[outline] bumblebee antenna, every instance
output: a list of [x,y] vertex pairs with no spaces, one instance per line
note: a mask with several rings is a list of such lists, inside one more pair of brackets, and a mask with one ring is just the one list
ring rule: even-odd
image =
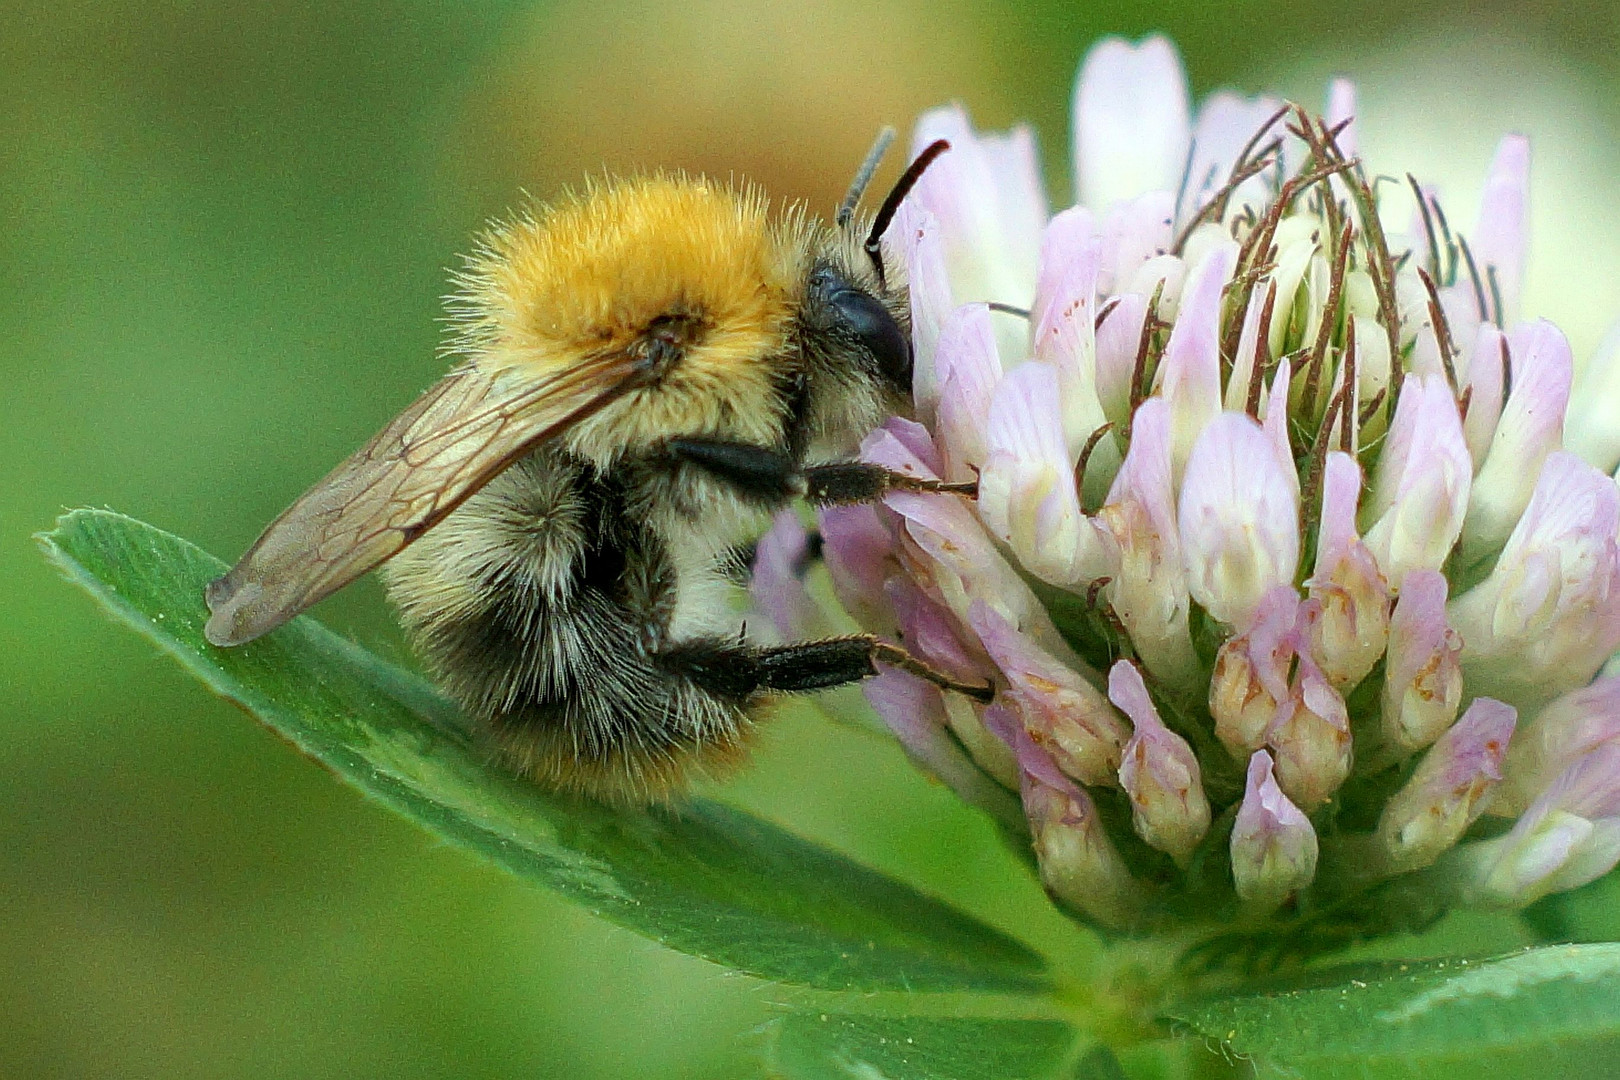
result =
[[839,207],[834,221],[841,228],[847,227],[851,220],[855,209],[871,180],[882,159],[895,138],[895,128],[884,125],[862,163]]
[[950,148],[949,141],[939,138],[927,146],[911,163],[898,179],[879,209],[863,247],[873,265],[880,287],[885,284],[886,276],[881,250],[881,238],[889,226],[900,205],[933,161]]

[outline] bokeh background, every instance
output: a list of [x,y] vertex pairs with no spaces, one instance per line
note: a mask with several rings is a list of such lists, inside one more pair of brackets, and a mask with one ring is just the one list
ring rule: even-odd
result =
[[[755,177],[776,193],[831,208],[877,126],[956,98],[990,127],[1031,120],[1045,151],[1053,205],[1069,201],[1066,113],[1075,64],[1099,35],[1168,31],[1181,45],[1195,90],[1273,88],[1314,104],[1333,73],[1360,81],[1362,146],[1373,168],[1439,181],[1454,219],[1468,221],[1495,138],[1509,128],[1533,135],[1535,240],[1526,311],[1554,317],[1586,355],[1620,309],[1620,9],[1607,0],[1359,6],[1318,0],[1080,4],[1032,0],[865,0],[798,6],[700,0],[667,3],[204,0],[5,0],[0,18],[0,1077],[750,1077],[770,1017],[792,992],[739,978],[607,926],[390,817],[199,688],[52,575],[28,538],[67,506],[112,505],[233,557],[277,510],[434,379],[444,276],[481,224],[529,191],[541,196],[592,171],[663,166]],[[1075,961],[1088,941],[1053,913],[983,824],[921,779],[882,741],[802,711],[782,720],[757,769],[718,794],[885,867]],[[392,656],[407,659],[372,582],[325,604],[323,618]],[[1529,939],[1515,919],[1452,919],[1405,951],[1499,948]],[[1620,925],[1603,887],[1579,897],[1589,925]]]

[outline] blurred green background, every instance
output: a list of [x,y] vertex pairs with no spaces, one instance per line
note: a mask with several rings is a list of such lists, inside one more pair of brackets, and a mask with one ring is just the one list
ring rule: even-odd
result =
[[[1374,168],[1436,178],[1465,223],[1497,134],[1519,128],[1535,137],[1535,245],[1526,311],[1555,317],[1585,354],[1620,307],[1620,5],[1610,2],[1387,5],[1356,10],[1325,2],[1055,4],[1041,0],[868,0],[797,7],[696,0],[679,4],[180,1],[148,4],[11,0],[0,6],[0,606],[0,1077],[750,1077],[772,1010],[794,993],[733,976],[602,924],[371,807],[107,621],[45,567],[28,538],[67,506],[107,504],[234,556],[277,510],[433,380],[444,275],[482,222],[529,191],[541,196],[594,170],[661,165],[743,175],[830,209],[877,126],[957,98],[985,125],[1033,120],[1045,149],[1054,206],[1067,202],[1067,106],[1075,63],[1097,35],[1167,30],[1182,48],[1195,90],[1275,88],[1313,104],[1336,72],[1362,83],[1362,145]],[[1043,946],[1083,959],[1086,938],[1052,913],[983,823],[919,778],[882,742],[804,712],[783,719],[755,771],[719,794],[898,872]],[[406,657],[370,581],[325,604],[323,618],[390,655]],[[1409,949],[1497,948],[1524,938],[1512,920],[1458,919]],[[1581,902],[1619,928],[1601,891]]]

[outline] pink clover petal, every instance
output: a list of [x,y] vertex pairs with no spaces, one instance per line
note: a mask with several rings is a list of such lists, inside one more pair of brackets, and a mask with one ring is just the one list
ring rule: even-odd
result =
[[1460,535],[1469,503],[1472,468],[1455,400],[1443,376],[1409,376],[1404,380],[1386,445],[1380,459],[1367,507],[1374,521],[1363,537],[1388,580],[1399,581],[1409,570],[1440,569]]
[[1613,480],[1571,455],[1560,451],[1547,456],[1526,511],[1513,530],[1489,578],[1449,604],[1448,617],[1464,639],[1463,663],[1471,687],[1528,709],[1589,681],[1620,643],[1620,493]]
[[[1177,216],[1179,222],[1189,222],[1198,211],[1228,184],[1240,153],[1277,113],[1280,101],[1269,97],[1248,99],[1226,91],[1218,91],[1206,98],[1199,109],[1192,134],[1190,159],[1184,166],[1187,178]],[[1259,210],[1270,195],[1264,176],[1255,176],[1246,181],[1233,192],[1228,204],[1228,213],[1237,213],[1245,204]],[[1258,138],[1257,148],[1286,131],[1279,118]]]
[[1323,477],[1323,499],[1315,572],[1307,584],[1309,597],[1316,602],[1316,614],[1309,627],[1312,654],[1334,685],[1344,692],[1362,680],[1384,653],[1387,644],[1390,608],[1389,589],[1371,554],[1355,532],[1356,506],[1361,484],[1361,471],[1352,455],[1334,451],[1327,455]]
[[1338,148],[1346,158],[1354,158],[1358,153],[1358,135],[1356,118],[1356,84],[1350,79],[1336,78],[1330,82],[1324,118],[1329,131],[1337,130],[1336,141]]
[[1495,326],[1483,323],[1477,331],[1468,370],[1469,409],[1464,422],[1465,438],[1477,475],[1489,452],[1502,414],[1506,372],[1504,366],[1508,353],[1507,336]]
[[1118,774],[1119,783],[1131,801],[1135,830],[1148,844],[1167,853],[1183,867],[1209,828],[1212,813],[1203,789],[1198,761],[1189,743],[1163,725],[1136,667],[1121,659],[1109,672],[1109,699],[1130,717],[1135,730],[1125,746]]
[[1129,736],[1125,726],[1101,692],[1079,674],[1084,665],[1074,658],[1059,658],[1035,643],[987,605],[975,603],[967,620],[1011,685],[1006,695],[1019,706],[1025,731],[1044,751],[1049,752],[1065,774],[1085,784],[1115,784],[1123,746]]
[[1289,477],[1294,491],[1298,495],[1298,472],[1294,466],[1288,426],[1288,404],[1291,378],[1290,365],[1280,363],[1263,408],[1263,426],[1284,473]]
[[1097,245],[1096,258],[1100,261],[1101,239],[1095,217],[1085,207],[1075,206],[1059,212],[1046,222],[1041,240],[1038,271],[1034,301],[1031,308],[1030,324],[1037,327],[1043,321],[1054,294],[1068,275],[1068,268],[1088,246]]
[[1322,479],[1322,505],[1313,578],[1324,579],[1330,576],[1334,567],[1347,557],[1352,546],[1357,542],[1356,513],[1362,482],[1361,469],[1352,455],[1332,450],[1326,455]]
[[1011,370],[997,387],[990,408],[987,435],[987,456],[979,481],[978,508],[988,530],[1010,548],[1022,565],[1040,578],[1063,587],[1104,577],[1110,567],[1110,552],[1095,523],[1083,514],[1062,427],[1058,373],[1049,365],[1034,361]]
[[1226,241],[1211,251],[1192,273],[1184,293],[1184,299],[1158,370],[1161,393],[1171,404],[1174,475],[1181,477],[1195,441],[1204,429],[1221,411],[1220,314],[1222,293],[1235,265],[1238,249],[1236,242]]
[[1033,351],[1035,359],[1050,364],[1059,375],[1059,414],[1070,461],[1075,460],[1091,434],[1106,422],[1097,392],[1095,327],[1096,313],[1096,286],[1100,254],[1100,241],[1093,237],[1057,255],[1051,263],[1043,266],[1034,321]]
[[836,596],[846,611],[864,626],[886,631],[892,624],[892,614],[882,600],[884,580],[896,569],[895,557],[894,516],[890,511],[873,504],[822,507],[818,512],[818,523],[823,542],[822,551],[829,570]]
[[1436,740],[1404,787],[1386,803],[1376,832],[1393,871],[1404,872],[1430,865],[1459,840],[1467,828],[1485,811],[1502,776],[1501,767],[1518,718],[1514,708],[1488,698],[1476,698],[1455,724]]
[[892,416],[884,424],[867,435],[860,447],[860,460],[909,476],[925,479],[938,479],[943,468],[939,455],[926,428],[912,421]]
[[1613,474],[1620,465],[1620,322],[1616,322],[1608,331],[1594,354],[1582,368],[1573,390],[1565,423],[1564,448],[1606,473]]
[[1296,477],[1277,460],[1271,441],[1254,421],[1243,414],[1222,413],[1209,423],[1193,447],[1180,494],[1178,522],[1189,593],[1218,620],[1232,626],[1245,625],[1270,587],[1292,581],[1299,561],[1299,510]]
[[1351,735],[1345,702],[1308,655],[1298,654],[1294,684],[1288,699],[1281,703],[1265,738],[1276,762],[1277,782],[1293,801],[1303,808],[1312,809],[1327,801],[1348,776],[1351,763]]
[[1271,910],[1314,880],[1319,848],[1316,835],[1305,814],[1286,797],[1274,778],[1272,760],[1264,750],[1256,750],[1249,759],[1244,796],[1234,822],[1230,845],[1231,862],[1237,895],[1248,905],[1262,910]]
[[943,325],[956,306],[952,293],[941,227],[936,217],[910,199],[902,203],[888,234],[891,243],[897,238],[906,268],[914,354],[912,397],[918,416],[926,421],[932,419],[938,403],[941,380],[935,364],[938,343]]
[[1004,134],[974,132],[965,111],[956,105],[927,111],[918,121],[911,150],[914,156],[936,139],[948,139],[952,148],[934,162],[919,180],[910,198],[939,221],[951,291],[956,303],[991,301],[1027,306],[1033,298],[1041,232],[1048,216],[1037,164],[1032,130],[1023,124]]
[[941,329],[935,362],[940,382],[936,429],[946,462],[946,477],[956,482],[972,478],[971,466],[982,466],[986,456],[985,430],[995,387],[1003,374],[990,312],[985,304],[967,304],[950,313]]
[[1217,653],[1209,691],[1209,705],[1217,738],[1238,761],[1264,745],[1267,731],[1289,695],[1288,677],[1295,658],[1300,599],[1291,585],[1278,585],[1268,592],[1257,609],[1253,621],[1242,633],[1226,639]]
[[1174,191],[1184,165],[1190,136],[1188,91],[1181,63],[1174,46],[1164,37],[1152,36],[1135,45],[1118,38],[1107,38],[1093,46],[1084,60],[1076,84],[1073,107],[1074,174],[1078,185],[1077,201],[1097,211],[1150,191]]
[[803,576],[809,560],[809,536],[794,510],[785,509],[776,514],[770,527],[757,542],[749,590],[754,607],[767,615],[782,641],[801,641],[831,634],[833,630],[819,604],[810,596]]
[[1089,795],[1076,785],[1050,786],[1030,771],[1022,773],[1021,794],[1042,883],[1053,898],[1102,927],[1123,930],[1137,926],[1143,913],[1143,891],[1114,847]]
[[1459,708],[1463,687],[1461,664],[1462,639],[1446,622],[1447,581],[1439,571],[1410,571],[1402,581],[1400,595],[1390,619],[1382,703],[1381,736],[1386,745],[1407,753],[1429,746],[1451,724]]
[[931,493],[890,492],[883,501],[905,520],[905,534],[929,559],[928,573],[943,602],[962,620],[975,599],[984,601],[1022,629],[1047,635],[1051,624],[1033,593],[997,549],[974,512],[957,498]]
[[981,807],[1011,828],[1021,827],[1021,814],[1011,803],[1007,789],[972,760],[946,728],[943,694],[936,686],[908,673],[886,667],[862,683],[862,692],[871,706],[897,738],[908,758],[925,772],[937,778],[968,804]]
[[1110,591],[1111,606],[1127,629],[1140,656],[1153,674],[1173,685],[1190,689],[1201,677],[1201,669],[1188,629],[1190,603],[1182,561],[1171,475],[1169,409],[1163,398],[1150,398],[1137,409],[1130,448],[1098,517],[1106,526],[1119,554]]
[[1123,430],[1130,415],[1131,386],[1135,371],[1135,364],[1147,311],[1147,297],[1134,293],[1122,293],[1112,298],[1112,307],[1095,333],[1096,361],[1096,387],[1099,402],[1108,421],[1112,422],[1117,430]]
[[1506,835],[1460,848],[1458,861],[1471,878],[1470,901],[1508,908],[1522,907],[1549,893],[1574,889],[1611,871],[1620,859],[1620,744],[1606,742],[1575,762],[1537,799]]
[[915,582],[905,578],[895,577],[886,582],[885,591],[901,637],[912,654],[961,682],[983,682],[990,673],[990,665],[984,656],[965,642],[954,617],[949,610],[925,593]]
[[1499,324],[1508,325],[1515,321],[1527,260],[1529,237],[1529,195],[1530,141],[1522,135],[1507,135],[1499,143],[1488,172],[1482,196],[1478,220],[1469,240],[1479,274],[1487,280],[1494,276],[1504,310],[1496,313]]
[[1511,747],[1504,770],[1507,778],[1490,809],[1493,814],[1515,815],[1527,809],[1531,802],[1571,765],[1601,745],[1620,742],[1620,678],[1608,676],[1554,699],[1520,730]]
[[[1098,290],[1101,295],[1114,295],[1134,290],[1143,267],[1155,259],[1175,257],[1167,255],[1175,239],[1174,214],[1174,195],[1168,190],[1156,190],[1113,205],[1103,219],[1100,232],[1102,247]],[[1172,297],[1179,294],[1179,278],[1174,289],[1166,287],[1166,295]],[[1140,292],[1144,299],[1152,293]]]
[[[1233,368],[1227,380],[1223,406],[1228,411],[1244,411],[1258,353],[1259,324],[1271,284],[1267,281],[1261,281],[1256,285],[1246,308]],[[1279,377],[1288,369],[1289,365],[1279,365]]]
[[1512,369],[1512,388],[1499,418],[1489,452],[1472,488],[1466,525],[1462,537],[1465,562],[1497,550],[1528,505],[1537,476],[1548,454],[1560,448],[1573,374],[1573,358],[1566,338],[1551,323],[1541,320],[1517,328],[1509,335]]

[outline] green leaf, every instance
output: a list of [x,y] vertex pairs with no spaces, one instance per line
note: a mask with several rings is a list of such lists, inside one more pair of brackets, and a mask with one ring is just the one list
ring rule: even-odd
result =
[[1613,1075],[1620,1056],[1620,942],[1532,949],[1494,959],[1425,961],[1319,973],[1305,986],[1200,1003],[1176,1015],[1201,1034],[1223,1042],[1229,1052],[1251,1059],[1262,1077],[1341,1078],[1493,1078]]
[[788,1080],[1045,1080],[1065,1075],[1062,1067],[1077,1042],[1074,1030],[1061,1022],[1049,1020],[885,1017],[802,1012],[784,1017],[775,1033],[771,1063],[777,1073]]
[[550,887],[609,920],[674,948],[760,977],[832,990],[926,989],[1031,992],[1044,988],[1042,960],[1025,946],[935,899],[742,812],[697,799],[672,810],[623,811],[552,795],[488,766],[484,754],[465,736],[455,711],[430,685],[303,618],[250,645],[224,650],[205,643],[203,586],[224,570],[223,564],[182,539],[121,515],[81,509],[62,517],[54,531],[39,538],[51,560],[120,619],[158,644],[193,674],[362,791],[451,842],[479,853],[520,876]]

